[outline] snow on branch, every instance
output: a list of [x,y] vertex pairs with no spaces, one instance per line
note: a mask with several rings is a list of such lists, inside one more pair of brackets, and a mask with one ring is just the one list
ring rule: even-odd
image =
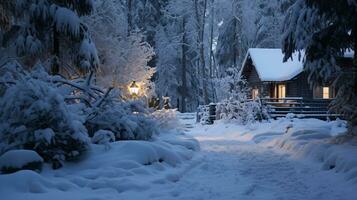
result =
[[51,8],[51,13],[52,13],[54,17],[54,21],[56,28],[57,31],[62,32],[68,33],[75,37],[79,36],[80,32],[80,20],[77,14],[73,11],[67,8],[53,5]]

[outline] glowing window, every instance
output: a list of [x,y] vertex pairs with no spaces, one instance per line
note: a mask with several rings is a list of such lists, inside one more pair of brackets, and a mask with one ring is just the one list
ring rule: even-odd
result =
[[286,96],[286,88],[285,84],[279,84],[278,87],[278,98],[285,98]]
[[252,98],[255,99],[257,98],[259,94],[259,90],[257,89],[252,89]]
[[323,99],[329,99],[329,87],[323,87]]

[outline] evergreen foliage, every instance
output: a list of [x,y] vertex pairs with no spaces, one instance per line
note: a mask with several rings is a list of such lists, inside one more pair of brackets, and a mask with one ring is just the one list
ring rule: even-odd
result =
[[351,51],[357,52],[357,2],[349,0],[334,1],[332,0],[325,1],[315,0],[297,0],[290,9],[287,15],[284,27],[285,33],[284,32],[283,50],[285,53],[285,60],[291,57],[295,51],[305,51],[304,62],[305,69],[309,71],[309,79],[312,85],[322,84],[334,80],[335,86],[338,90],[336,99],[332,104],[332,109],[343,114],[349,121],[350,133],[357,136],[357,59],[355,53],[354,54],[352,66],[339,66],[337,60],[344,59],[345,53]]
[[13,149],[32,149],[39,153],[46,161],[52,162],[54,169],[62,166],[63,161],[75,159],[79,157],[87,148],[89,143],[87,132],[81,121],[81,117],[76,113],[70,112],[61,93],[55,84],[36,78],[31,74],[26,73],[18,79],[13,79],[13,83],[7,88],[4,94],[0,99],[0,109],[1,107],[0,118],[1,123],[0,128],[1,153]]
[[51,69],[52,73],[57,74],[64,71],[60,67],[61,63],[74,64],[82,71],[88,71],[97,67],[99,63],[96,50],[87,31],[87,27],[79,17],[90,14],[93,8],[93,0],[17,0],[15,1],[0,1],[0,9],[7,11],[2,14],[1,32],[0,43],[5,48],[2,53],[8,56],[13,56],[12,53],[22,58],[23,62],[27,64],[32,65],[39,60],[46,61],[48,58],[51,62]]
[[[127,140],[131,139],[142,140],[147,140],[157,133],[156,121],[151,119],[149,110],[139,101],[125,102],[118,98],[118,94],[111,88],[105,91],[99,87],[93,84],[93,72],[85,79],[68,80],[58,76],[49,76],[39,64],[30,72],[26,71],[19,65],[15,63],[2,66],[0,80],[3,91],[0,100],[0,154],[13,149],[27,149],[34,150],[40,154],[46,162],[51,162],[54,169],[62,166],[64,162],[80,158],[89,147],[90,139],[88,135],[93,136],[95,132],[102,130],[112,131],[116,140]],[[97,134],[93,141],[100,142]]]

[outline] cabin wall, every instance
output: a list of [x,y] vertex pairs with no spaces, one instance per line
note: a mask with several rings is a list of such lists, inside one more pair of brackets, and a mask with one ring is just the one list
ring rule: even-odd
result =
[[278,84],[285,84],[286,86],[286,97],[302,97],[305,99],[313,99],[313,91],[310,87],[307,81],[308,77],[307,73],[302,73],[293,79],[288,81],[278,82],[261,82],[258,75],[257,71],[256,71],[254,66],[250,66],[245,69],[249,69],[244,71],[243,75],[246,79],[248,83],[248,86],[253,89],[259,89],[259,96],[264,97],[277,98],[277,90],[276,88]]
[[[259,96],[264,97],[277,98],[277,84],[285,84],[286,88],[286,97],[302,97],[306,99],[322,98],[322,86],[312,89],[308,82],[308,72],[302,72],[297,76],[290,80],[281,82],[262,82],[259,77],[254,65],[252,63],[252,59],[248,58],[243,67],[242,75],[247,81],[250,88],[259,90]],[[344,70],[350,70],[353,64],[352,59],[348,58],[341,58],[337,60],[337,64]],[[330,86],[329,95],[330,98],[335,98],[336,94],[336,88],[331,86],[332,82],[324,85],[323,86]],[[252,92],[251,95],[252,98]]]
[[260,80],[259,76],[255,68],[251,63],[252,62],[247,63],[250,65],[248,67],[249,73],[247,73],[248,77],[247,78],[248,83],[252,85],[256,85],[254,86],[260,85],[262,84]]
[[306,99],[312,99],[313,97],[313,91],[308,83],[308,75],[304,72],[302,73],[286,83],[287,85],[286,90],[287,97],[302,97]]
[[[264,84],[261,81],[257,72],[250,59],[248,59],[243,69],[244,69],[242,73],[243,78],[246,79],[249,88],[254,89],[259,89],[259,96],[261,96],[263,94],[261,93],[265,91],[264,87],[265,88]],[[252,92],[250,92],[249,98],[252,98]]]
[[[277,90],[276,88],[278,84],[286,84],[286,97],[302,97],[306,99],[313,99],[313,91],[310,87],[308,83],[307,78],[308,77],[306,73],[302,73],[291,80],[287,81],[279,82],[263,82],[261,81],[257,72],[255,68],[250,59],[249,58],[244,67],[244,71],[242,72],[243,78],[247,79],[248,86],[252,89],[259,89],[259,96],[264,97],[277,98]],[[252,98],[252,94],[250,94],[250,98]]]

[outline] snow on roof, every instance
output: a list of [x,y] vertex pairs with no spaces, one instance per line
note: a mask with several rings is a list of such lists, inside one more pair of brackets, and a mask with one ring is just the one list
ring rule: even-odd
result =
[[303,62],[299,58],[298,53],[293,53],[293,59],[290,59],[285,62],[283,60],[284,55],[280,49],[270,49],[256,48],[252,48],[248,50],[248,51],[242,67],[241,72],[242,74],[243,69],[248,58],[251,58],[252,62],[255,67],[261,81],[284,81],[292,79],[303,71]]
[[347,49],[344,53],[344,57],[347,58],[353,58],[354,56],[354,51],[350,49]]

